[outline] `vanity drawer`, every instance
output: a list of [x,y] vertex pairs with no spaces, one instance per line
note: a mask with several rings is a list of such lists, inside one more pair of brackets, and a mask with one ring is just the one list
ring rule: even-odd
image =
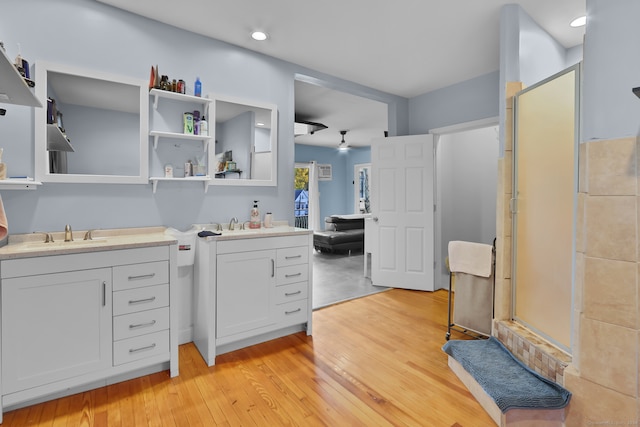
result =
[[116,292],[113,292],[113,315],[115,316],[163,307],[169,306],[169,284],[159,285]]
[[308,295],[308,288],[309,286],[307,281],[285,285],[276,287],[276,304],[281,304],[302,299],[307,299]]
[[298,264],[304,264],[308,263],[309,250],[308,246],[300,246],[298,247],[293,247],[287,248],[277,249],[277,266],[280,267]]
[[168,261],[159,261],[155,262],[127,265],[125,266],[117,266],[113,268],[113,290],[116,291],[135,288],[168,283],[169,279],[169,266]]
[[113,322],[113,340],[116,341],[142,335],[169,329],[169,307],[161,308],[123,315],[114,317]]
[[152,333],[128,339],[117,341],[113,343],[113,362],[114,366],[158,355],[166,354],[169,355],[169,330]]
[[308,314],[308,300],[304,299],[304,300],[295,301],[278,305],[276,307],[276,319],[278,326],[287,326],[306,322],[308,319],[307,312]]
[[300,264],[286,267],[278,268],[277,271],[277,285],[281,285],[303,281],[308,281],[308,264]]

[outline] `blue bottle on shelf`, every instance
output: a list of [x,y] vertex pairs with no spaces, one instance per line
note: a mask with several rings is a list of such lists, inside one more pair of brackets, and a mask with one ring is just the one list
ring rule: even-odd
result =
[[199,77],[197,77],[194,86],[194,95],[198,97],[201,97],[202,89],[202,85],[200,80]]

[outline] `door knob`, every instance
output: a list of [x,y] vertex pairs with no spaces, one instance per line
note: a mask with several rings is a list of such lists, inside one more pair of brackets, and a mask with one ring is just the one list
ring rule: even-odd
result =
[[374,222],[378,222],[379,220],[379,218],[378,217],[374,217],[372,218]]

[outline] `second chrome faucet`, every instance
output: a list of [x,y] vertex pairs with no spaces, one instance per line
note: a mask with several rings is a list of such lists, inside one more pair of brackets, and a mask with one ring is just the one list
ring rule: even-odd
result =
[[73,235],[71,227],[68,223],[65,227],[64,241],[67,242],[73,241]]

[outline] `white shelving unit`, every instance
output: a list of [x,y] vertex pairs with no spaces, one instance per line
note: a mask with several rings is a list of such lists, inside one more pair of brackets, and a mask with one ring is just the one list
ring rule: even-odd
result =
[[[203,115],[208,116],[209,108],[213,99],[199,97],[178,93],[155,89],[151,89],[149,95],[153,97],[153,102],[154,110],[158,110],[159,101],[163,98],[170,101],[175,102],[198,104],[204,106],[204,111]],[[209,142],[214,138],[210,136],[185,134],[180,132],[176,132],[155,130],[150,130],[149,134],[153,139],[153,146],[155,150],[162,139],[166,140],[177,139],[189,141],[203,142],[203,151],[207,154],[208,164],[210,168]],[[187,182],[185,181],[196,182],[202,182],[206,194],[208,187],[208,183],[211,179],[209,174],[204,176],[193,176],[181,178],[174,177],[174,178],[151,176],[149,179],[152,184],[154,194],[155,193],[159,182],[164,181]]]

